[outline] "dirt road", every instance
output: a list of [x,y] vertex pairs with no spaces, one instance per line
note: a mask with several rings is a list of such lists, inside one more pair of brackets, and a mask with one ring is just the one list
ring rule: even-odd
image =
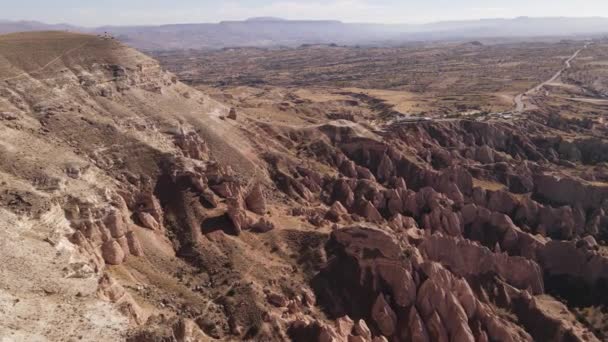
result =
[[2,79],[0,79],[0,82],[3,82],[12,80],[20,78],[24,76],[35,74],[43,71],[64,57],[73,52],[82,48],[88,44],[86,43],[85,43],[68,50],[67,50],[47,63],[43,66],[35,70],[29,71],[30,72],[25,71],[17,75]]
[[543,82],[531,89],[523,93],[518,95],[514,98],[515,106],[515,113],[521,113],[526,110],[525,98],[536,93],[541,90],[544,86],[554,82],[567,70],[571,68],[571,62],[578,57],[579,54],[588,47],[592,43],[586,43],[584,47],[578,50],[564,62],[564,67],[558,71],[549,79]]

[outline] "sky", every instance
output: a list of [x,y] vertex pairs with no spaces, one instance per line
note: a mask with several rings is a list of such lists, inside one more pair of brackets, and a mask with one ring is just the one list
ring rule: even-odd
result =
[[608,0],[239,0],[42,0],[0,0],[0,19],[9,20],[34,20],[49,23],[67,23],[83,26],[122,25],[154,25],[176,23],[218,22],[224,20],[239,20],[251,17],[270,16],[291,19],[333,19],[348,22],[397,23],[421,23],[450,20],[464,20],[484,18],[511,18],[521,16],[541,17],[550,16],[599,16],[608,17]]

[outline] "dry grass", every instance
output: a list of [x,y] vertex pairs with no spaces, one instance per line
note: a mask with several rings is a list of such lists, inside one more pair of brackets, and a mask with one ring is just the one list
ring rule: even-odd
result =
[[[0,35],[0,78],[6,78],[16,76],[22,72],[31,73],[50,65],[49,63],[63,56],[67,53],[90,43],[95,40],[94,36],[69,33],[55,32],[46,32],[42,33],[35,32],[31,33],[19,33],[4,35]],[[50,38],[54,44],[45,44]]]
[[491,191],[496,191],[503,190],[507,187],[505,185],[497,182],[486,180],[482,180],[475,178],[473,178],[473,186],[475,187],[479,187],[483,189]]

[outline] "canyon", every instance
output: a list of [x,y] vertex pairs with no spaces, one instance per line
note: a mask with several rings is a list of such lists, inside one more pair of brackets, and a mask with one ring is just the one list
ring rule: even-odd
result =
[[[0,336],[13,340],[170,341],[252,340],[257,341],[604,341],[608,339],[608,151],[604,106],[570,98],[603,98],[606,89],[600,72],[607,43],[599,40],[582,51],[581,41],[518,48],[527,69],[535,70],[532,50],[552,55],[551,64],[513,88],[472,84],[457,89],[483,97],[482,107],[499,97],[505,102],[487,110],[459,110],[445,88],[431,81],[422,89],[411,86],[381,88],[385,74],[364,72],[350,79],[328,66],[301,64],[332,60],[334,48],[313,46],[275,52],[243,50],[206,54],[217,72],[206,74],[177,52],[156,54],[160,62],[109,37],[61,32],[30,32],[0,35],[0,261]],[[265,82],[252,82],[230,67],[238,54],[280,54],[294,76],[268,73],[250,63],[240,66]],[[531,104],[517,113],[506,113],[515,106],[514,97],[556,73],[577,50],[567,69],[526,99]],[[466,44],[411,52],[427,56],[445,48],[497,57],[504,48]],[[449,104],[424,102],[427,89],[440,92]],[[337,47],[356,70],[358,51]],[[306,61],[311,51],[327,58]],[[379,49],[362,53],[403,53]]]

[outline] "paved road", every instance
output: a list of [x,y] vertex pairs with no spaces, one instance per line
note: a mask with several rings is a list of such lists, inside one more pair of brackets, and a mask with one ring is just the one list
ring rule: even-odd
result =
[[549,79],[540,84],[533,88],[523,93],[518,95],[514,98],[515,106],[515,113],[522,113],[526,109],[526,105],[523,98],[536,93],[540,91],[544,86],[556,81],[565,71],[571,68],[571,62],[578,57],[579,54],[588,47],[592,43],[586,43],[584,47],[578,50],[564,62],[564,67],[558,71]]

